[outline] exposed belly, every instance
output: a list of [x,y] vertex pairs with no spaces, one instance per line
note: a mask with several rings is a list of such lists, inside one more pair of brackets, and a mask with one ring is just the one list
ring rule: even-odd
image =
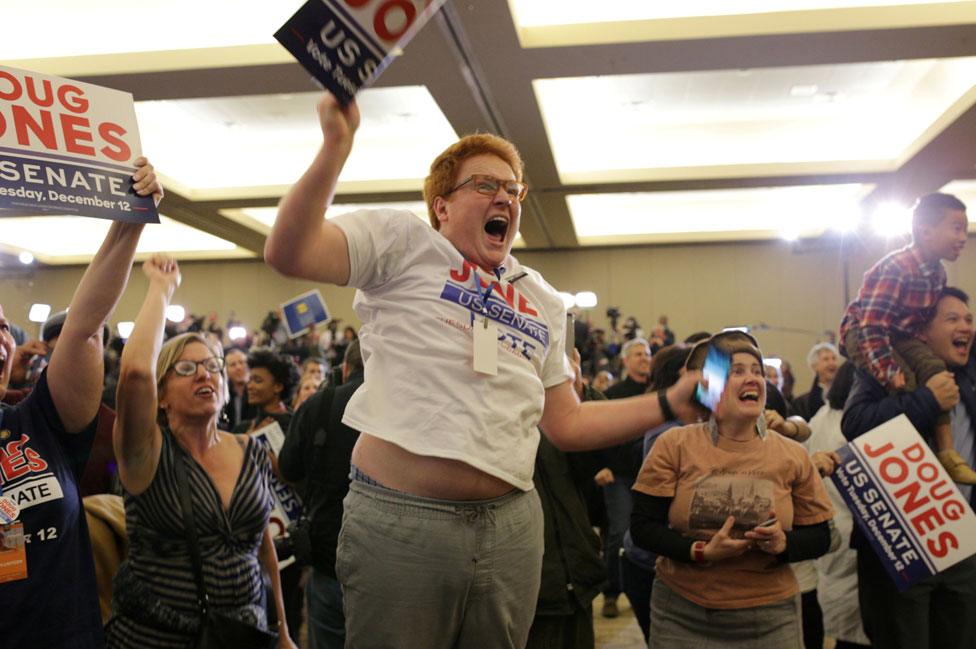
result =
[[414,454],[397,445],[363,432],[359,438],[352,455],[352,463],[369,476],[386,487],[422,497],[446,500],[468,501],[492,499],[512,491],[515,487],[468,464],[457,460]]

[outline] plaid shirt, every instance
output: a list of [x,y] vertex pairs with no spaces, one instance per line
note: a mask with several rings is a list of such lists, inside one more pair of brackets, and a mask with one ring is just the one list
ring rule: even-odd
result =
[[899,338],[914,337],[926,322],[929,310],[934,307],[947,280],[945,270],[940,261],[925,262],[919,250],[913,246],[907,246],[884,257],[865,273],[863,283],[856,299],[848,306],[841,324],[840,338],[843,342],[849,330],[857,330],[860,350],[864,356],[871,374],[886,386],[890,385],[899,368],[892,357],[891,340],[892,335]]

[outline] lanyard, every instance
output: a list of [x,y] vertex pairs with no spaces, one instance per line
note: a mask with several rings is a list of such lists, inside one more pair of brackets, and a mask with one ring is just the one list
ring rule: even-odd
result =
[[[472,272],[476,292],[481,301],[481,312],[483,316],[485,329],[488,325],[488,315],[487,306],[494,282],[489,281],[483,293],[481,290],[481,281],[478,273],[476,270]],[[494,272],[499,282],[501,281],[501,271],[495,268]],[[470,315],[472,327],[474,325],[475,315],[473,310]]]

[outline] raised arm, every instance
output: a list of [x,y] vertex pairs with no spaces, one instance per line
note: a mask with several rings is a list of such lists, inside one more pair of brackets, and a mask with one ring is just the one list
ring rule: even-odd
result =
[[[67,317],[47,371],[48,381],[53,401],[66,431],[70,433],[80,432],[95,418],[100,402],[104,374],[102,327],[114,309],[126,285],[143,224],[113,222],[103,243],[82,278],[71,301]],[[133,177],[133,187],[140,196],[153,195],[158,205],[163,190],[156,180],[153,168],[144,157],[135,160],[138,168]]]
[[[580,402],[569,381],[546,390],[545,404],[540,427],[557,448],[564,451],[577,451],[603,448],[630,440],[642,435],[650,429],[672,418],[662,411],[656,392],[624,399]],[[673,386],[667,390],[667,401],[675,416],[684,421],[694,422],[699,415],[690,401],[701,376],[701,372],[688,372]]]
[[117,416],[113,433],[113,445],[118,464],[120,480],[130,494],[138,495],[147,487],[155,473],[161,446],[161,434],[156,421],[157,412],[156,363],[162,343],[165,323],[165,310],[181,278],[175,259],[161,255],[155,255],[143,264],[143,271],[149,281],[149,288],[142,306],[137,316],[133,330],[122,351],[117,394]]
[[339,175],[350,153],[360,118],[355,100],[343,107],[330,93],[325,93],[318,105],[319,120],[323,135],[323,143],[309,168],[281,200],[276,220],[265,246],[265,260],[272,267],[285,275],[345,286],[348,281],[350,272],[346,238],[341,229],[325,220],[324,216],[333,199]]

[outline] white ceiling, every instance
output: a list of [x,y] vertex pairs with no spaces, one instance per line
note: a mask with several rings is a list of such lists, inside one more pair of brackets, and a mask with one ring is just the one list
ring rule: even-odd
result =
[[[690,0],[680,4],[627,0],[601,4],[582,0],[451,0],[358,102],[364,118],[330,213],[376,204],[410,209],[426,220],[420,189],[431,159],[460,135],[475,131],[501,132],[517,143],[525,159],[530,192],[524,207],[520,245],[530,249],[825,236],[839,221],[873,222],[879,204],[894,200],[903,206],[886,220],[894,229],[914,196],[945,187],[976,198],[976,1],[798,0]],[[307,75],[270,36],[300,4],[220,0],[135,4],[112,0],[36,0],[5,8],[5,25],[45,25],[43,39],[32,29],[8,29],[0,43],[0,64],[81,79],[134,93],[143,148],[167,183],[166,218],[143,242],[186,258],[259,257],[278,200],[305,168],[322,142],[314,106],[319,95]],[[82,263],[93,253],[108,223],[87,218],[3,219],[0,250],[29,250],[43,263]]]

